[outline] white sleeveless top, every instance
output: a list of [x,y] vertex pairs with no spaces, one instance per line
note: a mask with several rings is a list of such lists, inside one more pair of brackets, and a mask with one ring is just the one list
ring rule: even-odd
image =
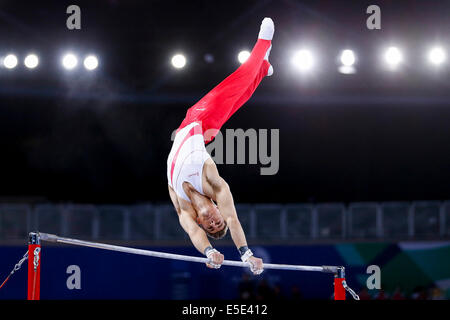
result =
[[209,158],[211,158],[205,147],[201,124],[194,122],[181,129],[176,135],[170,152],[167,161],[167,173],[168,183],[174,190],[178,196],[190,202],[189,198],[185,193],[182,186],[183,182],[187,181],[200,193],[204,195],[202,187],[202,175],[204,162]]

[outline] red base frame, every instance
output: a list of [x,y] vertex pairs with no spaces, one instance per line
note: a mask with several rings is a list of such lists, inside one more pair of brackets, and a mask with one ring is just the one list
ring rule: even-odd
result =
[[334,300],[346,300],[346,296],[345,289],[343,285],[343,281],[345,281],[345,278],[341,278],[335,277],[334,280]]
[[[41,247],[40,244],[29,244],[28,249],[28,285],[27,300],[40,300],[40,264],[41,266],[40,251]],[[37,253],[35,256],[35,252]]]

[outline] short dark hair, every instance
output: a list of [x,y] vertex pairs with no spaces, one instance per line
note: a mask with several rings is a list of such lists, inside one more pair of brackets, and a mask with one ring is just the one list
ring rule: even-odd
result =
[[213,233],[206,232],[207,235],[212,238],[216,240],[221,239],[226,235],[228,228],[226,222],[224,222],[225,224],[223,229],[217,232]]

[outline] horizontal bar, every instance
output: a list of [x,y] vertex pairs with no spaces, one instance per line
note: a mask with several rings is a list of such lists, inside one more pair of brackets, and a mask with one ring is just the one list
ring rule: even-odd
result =
[[[87,241],[61,237],[53,234],[43,233],[39,233],[40,240],[43,241],[61,243],[95,248],[126,253],[149,256],[170,259],[179,260],[202,263],[208,262],[208,258],[190,256],[168,253],[132,248]],[[298,271],[309,271],[331,273],[337,273],[343,269],[343,267],[331,266],[310,266],[298,265],[276,264],[264,264],[265,269],[291,270]],[[224,260],[223,265],[241,267],[249,267],[248,263],[237,261]]]

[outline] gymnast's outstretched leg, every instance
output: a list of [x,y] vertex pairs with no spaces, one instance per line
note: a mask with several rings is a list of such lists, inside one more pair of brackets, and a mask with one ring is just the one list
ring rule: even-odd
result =
[[195,121],[201,123],[204,137],[206,143],[210,142],[219,131],[222,126],[231,116],[235,112],[249,99],[264,76],[269,75],[274,71],[268,60],[268,55],[271,48],[271,42],[274,31],[274,26],[273,21],[269,18],[265,18],[262,23],[257,41],[248,60],[244,63],[234,72],[208,93],[204,97],[188,110],[185,118],[180,127],[180,129]]
[[[253,82],[247,89],[237,102],[236,102],[228,116],[226,120],[226,121],[244,104],[249,100],[258,86],[262,79],[266,76],[270,76],[273,72],[273,68],[268,61],[269,60],[265,58],[257,76]],[[270,52],[270,48],[267,52],[266,56],[268,59],[268,53]]]

